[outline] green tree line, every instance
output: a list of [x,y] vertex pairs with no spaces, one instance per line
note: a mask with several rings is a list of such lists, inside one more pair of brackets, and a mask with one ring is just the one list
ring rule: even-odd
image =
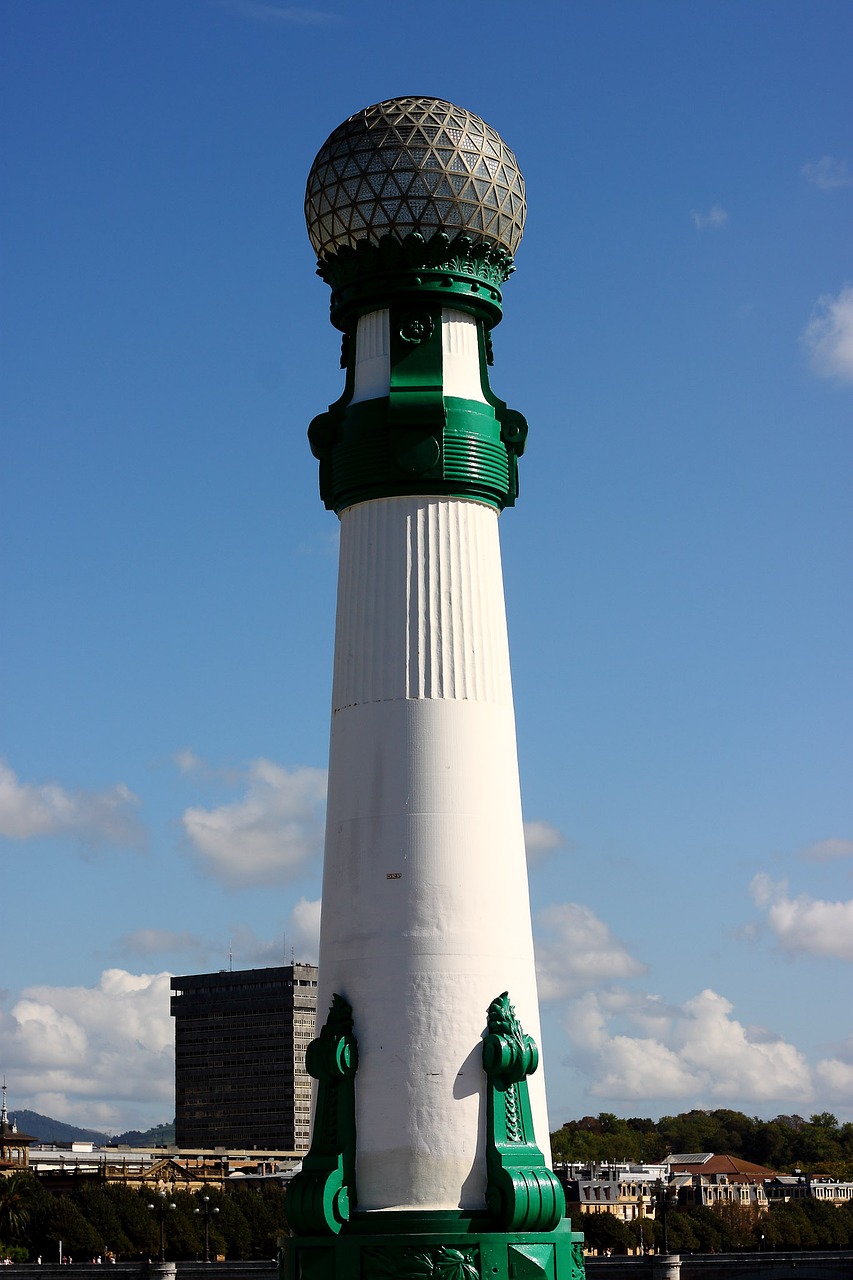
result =
[[[0,1256],[17,1262],[58,1260],[59,1254],[79,1262],[112,1255],[120,1259],[157,1258],[159,1251],[160,1214],[148,1207],[152,1202],[151,1192],[114,1185],[84,1184],[68,1193],[54,1194],[32,1175],[21,1173],[0,1180]],[[839,1208],[814,1200],[772,1205],[769,1213],[760,1215],[750,1206],[728,1205],[669,1211],[666,1228],[668,1248],[674,1252],[785,1251],[853,1248],[853,1202]],[[210,1208],[219,1210],[209,1218],[209,1254],[234,1259],[272,1259],[285,1224],[283,1187],[263,1184],[230,1188],[225,1192],[209,1191]],[[625,1225],[611,1213],[580,1214],[574,1225],[584,1232],[589,1248],[617,1252],[664,1249],[664,1228],[661,1219],[642,1218]],[[177,1260],[202,1258],[204,1247],[204,1222],[202,1193],[177,1192],[166,1199],[176,1210],[166,1210],[166,1258]]]
[[[160,1245],[160,1196],[119,1185],[84,1183],[68,1193],[54,1193],[30,1173],[17,1173],[0,1180],[0,1259],[9,1257],[14,1261],[58,1261],[60,1254],[79,1262],[112,1255],[119,1259],[158,1258]],[[284,1229],[284,1190],[279,1184],[230,1187],[224,1192],[209,1190],[209,1219],[209,1255],[234,1259],[273,1259],[276,1255],[278,1237]],[[167,1207],[165,1229],[166,1257],[171,1260],[202,1259],[204,1252],[204,1219],[202,1193],[178,1191],[166,1197]],[[154,1199],[158,1201],[154,1211],[148,1207]]]
[[667,1216],[665,1244],[663,1222],[658,1219],[643,1218],[624,1223],[611,1213],[581,1213],[573,1217],[573,1226],[584,1233],[587,1247],[601,1253],[609,1250],[616,1254],[643,1250],[661,1252],[666,1248],[673,1253],[775,1252],[853,1249],[853,1202],[840,1207],[807,1198],[796,1202],[772,1204],[768,1213],[759,1213],[754,1207],[729,1204],[696,1207],[689,1210],[671,1210]]
[[812,1115],[808,1120],[796,1115],[781,1115],[769,1121],[725,1109],[707,1111],[695,1110],[674,1116],[663,1116],[657,1121],[647,1118],[622,1119],[606,1112],[567,1122],[551,1135],[553,1159],[558,1162],[658,1162],[670,1153],[705,1152],[731,1155],[781,1173],[822,1172],[841,1180],[853,1180],[853,1123],[841,1123],[829,1112]]

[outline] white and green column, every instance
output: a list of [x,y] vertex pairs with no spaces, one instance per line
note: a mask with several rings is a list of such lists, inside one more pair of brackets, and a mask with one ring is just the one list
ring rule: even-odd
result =
[[[317,1021],[330,1014],[306,1061],[318,1082],[311,1148],[287,1196],[287,1215],[294,1233],[285,1260],[295,1280],[434,1274],[455,1280],[550,1277],[576,1280],[582,1268],[579,1238],[565,1218],[565,1197],[547,1162],[548,1133],[543,1074],[538,1062],[539,1022],[497,517],[517,496],[517,460],[524,447],[527,423],[492,393],[486,373],[511,255],[499,241],[424,226],[424,233],[404,229],[320,248],[320,272],[332,287],[332,320],[344,333],[345,393],[308,430],[324,501],[340,517],[341,529]],[[356,165],[370,173],[370,147],[362,142]],[[403,159],[416,170],[424,151],[410,146]]]

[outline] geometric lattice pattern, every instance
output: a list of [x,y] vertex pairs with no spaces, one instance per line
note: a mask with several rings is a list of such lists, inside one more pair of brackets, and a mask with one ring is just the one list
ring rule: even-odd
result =
[[310,239],[319,258],[365,239],[374,243],[389,233],[400,239],[417,230],[427,239],[444,229],[451,237],[461,233],[499,245],[513,255],[522,237],[526,208],[524,181],[513,154],[494,129],[469,111],[433,97],[408,97],[389,100],[362,110],[340,125],[321,148],[310,171],[304,210]]

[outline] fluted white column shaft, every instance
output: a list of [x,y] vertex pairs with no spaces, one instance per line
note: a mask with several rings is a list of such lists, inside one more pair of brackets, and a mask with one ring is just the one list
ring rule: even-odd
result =
[[[525,1030],[540,1039],[497,516],[486,504],[447,498],[405,497],[361,503],[342,514],[327,825],[321,932],[319,1018],[336,990],[350,1002],[361,1055],[356,1081],[358,1201],[361,1209],[482,1207],[485,1185],[485,1078],[480,1061],[488,1003],[507,988]],[[538,1141],[547,1144],[544,1082],[540,1072],[529,1079]]]

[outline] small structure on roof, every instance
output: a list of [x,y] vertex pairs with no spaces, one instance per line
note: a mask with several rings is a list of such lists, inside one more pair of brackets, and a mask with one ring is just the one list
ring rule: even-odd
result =
[[37,1141],[35,1137],[19,1131],[14,1120],[10,1122],[8,1117],[6,1099],[7,1087],[4,1079],[2,1087],[2,1108],[0,1108],[0,1176],[6,1176],[29,1169],[29,1146]]

